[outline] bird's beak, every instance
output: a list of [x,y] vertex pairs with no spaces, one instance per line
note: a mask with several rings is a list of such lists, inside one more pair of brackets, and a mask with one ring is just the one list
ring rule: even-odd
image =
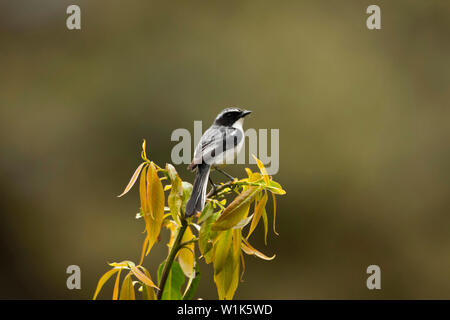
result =
[[250,114],[252,111],[247,110],[243,110],[241,114],[241,118],[242,118]]

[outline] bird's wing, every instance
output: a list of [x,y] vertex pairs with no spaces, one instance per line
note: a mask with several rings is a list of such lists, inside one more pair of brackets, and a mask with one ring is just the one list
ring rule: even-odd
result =
[[194,168],[196,164],[202,163],[204,162],[209,163],[213,162],[213,159],[222,153],[229,149],[233,148],[240,142],[243,137],[242,131],[232,127],[212,126],[204,133],[197,146],[195,150],[193,160],[190,166],[192,168]]

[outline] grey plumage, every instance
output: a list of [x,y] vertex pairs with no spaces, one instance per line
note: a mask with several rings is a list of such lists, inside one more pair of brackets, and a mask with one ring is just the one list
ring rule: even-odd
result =
[[191,196],[186,206],[185,216],[188,217],[192,216],[195,212],[200,212],[203,210],[206,199],[206,187],[207,187],[210,170],[210,166],[206,164],[201,164],[196,167],[198,171],[195,178]]
[[197,171],[191,196],[186,206],[185,215],[188,218],[197,212],[201,212],[204,207],[206,199],[206,191],[211,167],[226,163],[235,157],[243,143],[244,135],[242,125],[243,118],[251,111],[242,110],[235,108],[229,108],[222,111],[216,118],[212,126],[206,130],[196,148],[194,154],[193,160],[188,169]]

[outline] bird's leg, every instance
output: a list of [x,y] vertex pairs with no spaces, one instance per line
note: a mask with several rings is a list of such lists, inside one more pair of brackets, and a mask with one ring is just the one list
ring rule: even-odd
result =
[[216,170],[220,172],[226,176],[232,181],[236,178],[232,176],[226,172],[220,169],[216,168]]
[[214,194],[216,191],[216,186],[214,182],[212,181],[211,177],[209,177],[209,181],[212,186],[212,191],[210,193]]

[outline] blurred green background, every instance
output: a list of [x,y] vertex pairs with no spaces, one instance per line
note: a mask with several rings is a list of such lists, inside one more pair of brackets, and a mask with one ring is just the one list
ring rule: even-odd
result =
[[[244,127],[248,128],[280,128],[280,170],[275,178],[288,192],[278,200],[278,237],[270,233],[268,246],[264,247],[262,226],[258,227],[252,245],[269,255],[278,254],[272,263],[246,256],[246,274],[236,293],[236,299],[309,299],[450,298],[450,107],[450,2],[446,1],[139,1],[0,1],[0,141],[1,147],[0,168],[1,213],[0,218],[0,298],[91,299],[99,276],[108,269],[106,262],[138,259],[143,238],[143,222],[134,218],[139,205],[136,189],[121,199],[117,198],[139,162],[140,143],[146,137],[150,157],[161,165],[170,161],[171,133],[175,128],[193,129],[193,120],[203,120],[206,128],[221,109],[233,105],[253,110]],[[209,265],[201,264],[203,278],[197,296],[212,299],[218,298]],[[371,31],[366,28],[366,8],[371,4],[381,5],[383,30]],[[82,11],[82,31],[70,31],[66,29],[67,5],[79,4]],[[66,289],[66,268],[73,263],[81,267],[82,290]],[[373,263],[381,267],[382,290],[368,291],[366,268]],[[144,261],[153,274],[168,249],[161,242]],[[194,176],[182,165],[177,167],[184,180],[192,181]],[[232,174],[244,176],[243,165],[230,168]],[[112,283],[101,293],[100,298],[111,298]]]

